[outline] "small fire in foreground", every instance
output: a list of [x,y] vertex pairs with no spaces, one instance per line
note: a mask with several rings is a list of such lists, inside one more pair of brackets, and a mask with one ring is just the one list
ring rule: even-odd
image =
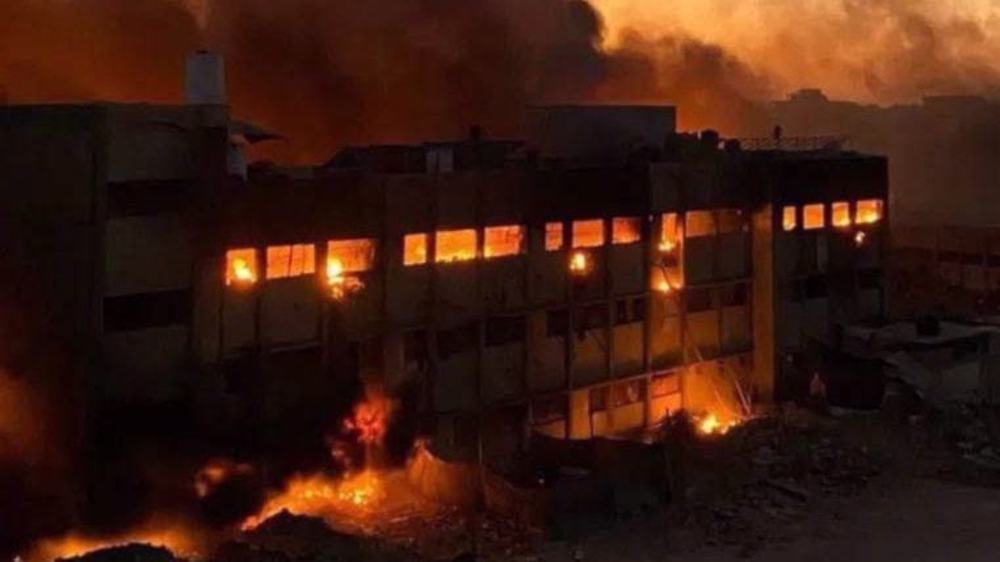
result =
[[734,427],[741,423],[737,420],[722,421],[716,413],[709,413],[697,421],[697,428],[700,434],[705,435],[725,435]]
[[320,517],[328,521],[348,518],[363,518],[369,511],[374,509],[385,496],[385,488],[380,475],[373,470],[367,469],[357,474],[340,477],[332,477],[325,475],[314,475],[306,477],[297,477],[290,481],[284,491],[268,500],[264,506],[257,514],[246,519],[240,527],[245,531],[253,530],[265,521],[283,511],[298,515]]

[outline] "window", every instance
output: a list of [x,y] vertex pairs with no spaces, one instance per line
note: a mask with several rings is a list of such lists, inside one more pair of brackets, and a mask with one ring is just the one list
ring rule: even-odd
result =
[[569,322],[567,310],[558,310],[556,311],[549,311],[546,318],[547,324],[547,337],[560,337],[565,336],[568,332],[568,328]]
[[238,249],[228,251],[226,257],[226,285],[244,285],[256,283],[258,276],[257,253],[255,249]]
[[662,214],[661,221],[661,230],[659,238],[659,251],[669,254],[674,252],[679,245],[681,235],[678,223],[678,215],[675,213]]
[[633,300],[620,300],[616,302],[615,311],[615,325],[621,325],[643,322],[646,317],[646,300],[643,298],[637,298]]
[[589,391],[589,409],[591,413],[604,412],[608,410],[608,403],[609,387],[601,387],[599,388],[594,388]]
[[641,232],[641,220],[638,218],[620,218],[613,218],[612,225],[612,243],[618,245],[622,245],[635,243],[640,241],[642,237]]
[[797,208],[794,206],[786,206],[783,210],[782,220],[783,230],[787,232],[790,231],[794,231],[798,226],[798,217]]
[[486,346],[493,347],[521,343],[525,341],[525,319],[522,315],[515,317],[502,317],[492,318],[487,321],[486,328]]
[[404,237],[404,265],[409,266],[422,265],[427,263],[428,259],[428,235],[423,233],[409,234]]
[[740,209],[723,209],[718,212],[718,224],[719,232],[724,234],[729,233],[742,232],[746,230],[746,222],[744,214]]
[[499,226],[485,228],[485,240],[484,257],[488,259],[509,256],[519,255],[523,253],[524,243],[524,226]]
[[327,248],[327,268],[328,274],[358,273],[373,270],[375,263],[376,244],[374,240],[368,239],[358,239],[354,240],[345,240],[329,241]]
[[724,288],[722,291],[722,307],[743,307],[747,305],[748,298],[747,297],[748,291],[746,285],[742,284]]
[[694,238],[712,236],[716,235],[716,227],[714,213],[711,211],[692,211],[687,213],[686,218],[686,227],[685,229],[687,238]]
[[573,232],[573,236],[572,243],[574,248],[590,248],[603,246],[605,242],[604,221],[600,219],[593,220],[575,221],[572,226]]
[[592,330],[607,328],[608,323],[608,317],[609,313],[608,308],[605,304],[601,303],[585,307],[582,311],[582,313],[578,327],[583,329]]
[[687,312],[694,313],[709,311],[714,309],[712,290],[699,287],[698,289],[692,289],[687,291],[685,296],[686,308]]
[[551,252],[562,250],[564,246],[564,225],[560,222],[550,222],[545,225],[545,250]]
[[181,290],[105,298],[103,303],[104,331],[109,332],[134,331],[152,328],[187,325],[191,322],[192,308],[191,294],[189,290]]
[[646,380],[637,380],[614,385],[612,388],[612,405],[617,408],[645,401],[646,397]]
[[439,263],[447,263],[474,260],[477,256],[477,244],[478,240],[477,231],[473,229],[466,229],[462,230],[438,231],[435,238],[435,260]]
[[882,220],[883,214],[883,201],[879,200],[862,200],[857,202],[856,207],[856,223],[860,225],[867,224],[874,224]]
[[297,245],[277,246],[269,246],[266,252],[267,262],[266,279],[277,279],[302,276],[315,273],[315,246],[311,244],[301,244]]
[[839,228],[845,228],[851,226],[852,222],[850,208],[850,204],[847,202],[834,202],[832,205],[832,225]]
[[478,326],[473,323],[450,329],[438,331],[437,336],[437,344],[438,356],[442,358],[447,358],[454,354],[472,351],[478,347]]
[[825,204],[812,204],[810,205],[806,205],[803,209],[803,227],[807,230],[814,230],[824,228],[826,224],[825,213]]

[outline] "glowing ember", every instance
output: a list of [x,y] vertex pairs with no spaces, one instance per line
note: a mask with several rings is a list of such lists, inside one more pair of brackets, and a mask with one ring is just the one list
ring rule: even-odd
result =
[[569,268],[572,273],[578,275],[585,275],[590,268],[589,259],[586,253],[577,251],[573,253],[570,260],[570,266]]
[[673,241],[664,239],[660,242],[659,247],[659,251],[663,253],[668,254],[672,253],[677,249],[677,244]]
[[237,463],[224,459],[217,459],[210,462],[196,474],[194,482],[195,491],[199,498],[204,498],[208,496],[222,484],[234,477],[247,475],[253,472],[253,467],[247,464],[241,463]]
[[867,239],[867,235],[864,231],[860,231],[855,234],[854,241],[856,246],[861,247],[866,243]]

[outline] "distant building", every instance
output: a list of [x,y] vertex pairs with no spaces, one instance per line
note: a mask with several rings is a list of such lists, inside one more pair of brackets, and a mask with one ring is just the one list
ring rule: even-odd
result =
[[793,135],[836,135],[849,137],[852,148],[888,156],[892,198],[890,202],[893,236],[893,312],[904,315],[934,312],[941,314],[1000,313],[1000,208],[992,204],[1000,185],[1000,102],[973,96],[939,96],[925,98],[921,104],[881,107],[829,100],[818,90],[804,90],[772,105],[773,119]]
[[434,447],[448,458],[481,457],[501,469],[525,443],[527,430],[573,439],[628,433],[657,424],[679,408],[700,412],[738,407],[741,399],[768,402],[794,388],[790,357],[804,352],[809,339],[829,339],[836,325],[882,317],[885,305],[883,278],[888,183],[886,159],[835,149],[748,151],[707,131],[699,137],[675,133],[672,107],[536,107],[533,134],[523,141],[491,141],[480,132],[457,142],[346,148],[321,167],[302,169],[239,165],[239,142],[268,136],[255,128],[232,121],[223,106],[94,105],[0,107],[0,183],[3,189],[5,294],[39,294],[49,326],[81,350],[79,364],[100,400],[130,395],[162,400],[186,388],[240,400],[252,395],[270,411],[294,411],[296,396],[310,393],[318,382],[364,380],[415,398],[431,425]]

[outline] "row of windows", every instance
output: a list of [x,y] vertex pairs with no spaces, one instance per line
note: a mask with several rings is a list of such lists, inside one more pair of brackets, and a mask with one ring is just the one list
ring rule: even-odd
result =
[[[266,280],[297,277],[316,274],[317,268],[316,246],[312,244],[284,245],[266,247],[264,268]],[[347,273],[356,273],[370,270],[375,266],[376,242],[371,239],[328,241],[326,257],[327,261],[326,272],[327,276],[332,279]],[[259,280],[257,250],[252,248],[229,250],[226,257],[226,285],[251,284]]]
[[[526,227],[521,225],[487,227],[481,232],[475,229],[444,230],[433,233],[414,233],[405,235],[403,241],[403,262],[407,267],[427,264],[430,258],[430,246],[434,245],[434,260],[438,263],[470,261],[480,256],[491,259],[525,254],[526,248]],[[693,211],[686,214],[686,233],[676,213],[663,214],[659,239],[660,249],[668,253],[676,248],[683,237],[691,238],[745,230],[747,226],[743,212],[732,209],[710,211]],[[293,244],[266,247],[264,267],[265,279],[279,279],[311,275],[317,273],[317,250],[314,244]],[[376,241],[371,239],[329,240],[326,250],[326,273],[331,279],[346,274],[368,271],[375,267]],[[252,248],[230,250],[227,254],[226,285],[255,283],[260,277],[257,250]],[[589,219],[570,222],[569,245],[575,249],[598,248],[607,244],[606,223],[605,219]],[[610,240],[613,245],[626,245],[640,242],[643,238],[642,217],[617,217],[611,219]],[[563,250],[567,244],[565,223],[553,222],[545,224],[545,248],[549,253]]]
[[829,218],[827,212],[827,204],[822,203],[808,204],[801,207],[787,206],[783,208],[782,219],[783,231],[796,231],[800,226],[805,230],[817,230],[825,228],[829,223],[838,228],[845,228],[855,225],[868,225],[880,222],[884,215],[884,205],[883,200],[860,200],[854,203],[847,201],[835,202],[829,205]]

